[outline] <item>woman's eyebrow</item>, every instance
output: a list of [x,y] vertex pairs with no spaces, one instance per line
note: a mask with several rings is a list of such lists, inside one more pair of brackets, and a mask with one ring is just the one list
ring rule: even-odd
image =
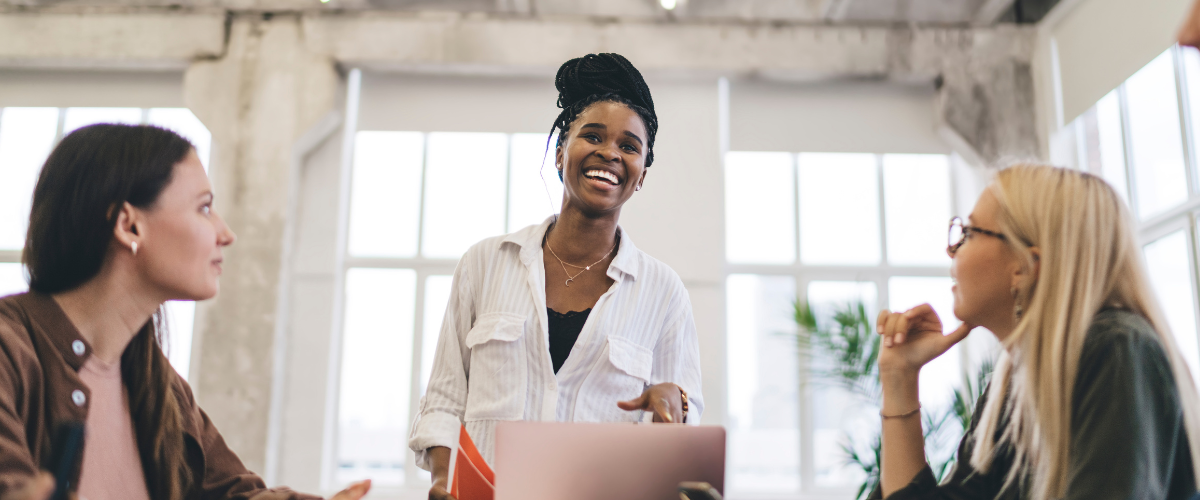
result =
[[624,133],[625,135],[634,139],[638,141],[639,145],[644,145],[643,141],[642,140],[639,136],[634,133],[629,131],[625,131]]

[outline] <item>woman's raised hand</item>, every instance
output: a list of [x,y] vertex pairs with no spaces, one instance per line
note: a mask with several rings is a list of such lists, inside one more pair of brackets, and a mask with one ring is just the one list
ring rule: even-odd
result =
[[923,304],[904,312],[894,313],[888,310],[881,311],[877,320],[877,331],[882,337],[883,348],[880,353],[878,363],[881,372],[897,370],[916,371],[966,337],[974,326],[965,323],[949,335],[943,335],[943,323],[930,304]]
[[369,479],[354,483],[349,486],[332,497],[330,500],[358,500],[364,497],[370,489],[371,485],[371,481]]

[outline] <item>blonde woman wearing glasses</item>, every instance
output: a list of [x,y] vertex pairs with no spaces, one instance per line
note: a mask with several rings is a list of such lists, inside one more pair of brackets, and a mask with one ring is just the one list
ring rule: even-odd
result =
[[[1086,173],[1053,167],[1024,165],[1001,170],[979,199],[967,223],[952,221],[951,243],[954,313],[965,324],[944,336],[941,320],[927,304],[902,313],[881,312],[877,326],[884,346],[878,359],[883,387],[881,485],[874,498],[1084,499],[1133,498],[1186,499],[1196,492],[1199,463],[1193,460],[1200,451],[1200,405],[1193,380],[1151,291],[1131,217],[1118,195],[1102,180]],[[925,461],[917,382],[921,367],[953,346],[977,326],[990,330],[1004,346],[987,392],[978,404],[969,430],[959,446],[955,468],[940,486]]]

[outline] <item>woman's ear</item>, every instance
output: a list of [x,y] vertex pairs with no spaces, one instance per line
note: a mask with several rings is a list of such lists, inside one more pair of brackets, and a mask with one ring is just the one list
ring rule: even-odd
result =
[[642,173],[635,187],[636,190],[640,190],[642,188],[649,171],[648,169],[643,169]]
[[558,172],[558,175],[561,182],[563,179],[563,172],[564,166],[563,149],[561,145],[556,147],[555,160],[555,167]]
[[1030,254],[1030,260],[1028,263],[1024,262],[1018,262],[1014,269],[1011,287],[1014,289],[1021,289],[1029,287],[1037,282],[1040,275],[1040,248],[1036,247],[1027,247]]
[[140,211],[125,201],[116,215],[116,223],[114,226],[114,239],[122,246],[128,248],[136,254],[135,248],[141,242],[142,238],[138,226],[141,221]]

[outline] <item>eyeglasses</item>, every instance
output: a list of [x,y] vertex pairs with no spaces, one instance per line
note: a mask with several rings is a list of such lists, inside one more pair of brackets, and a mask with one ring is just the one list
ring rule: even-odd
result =
[[973,235],[977,233],[997,238],[1003,241],[1007,240],[1006,236],[1000,233],[972,226],[965,225],[963,220],[959,217],[955,217],[950,220],[947,251],[952,256],[956,253],[963,244]]

